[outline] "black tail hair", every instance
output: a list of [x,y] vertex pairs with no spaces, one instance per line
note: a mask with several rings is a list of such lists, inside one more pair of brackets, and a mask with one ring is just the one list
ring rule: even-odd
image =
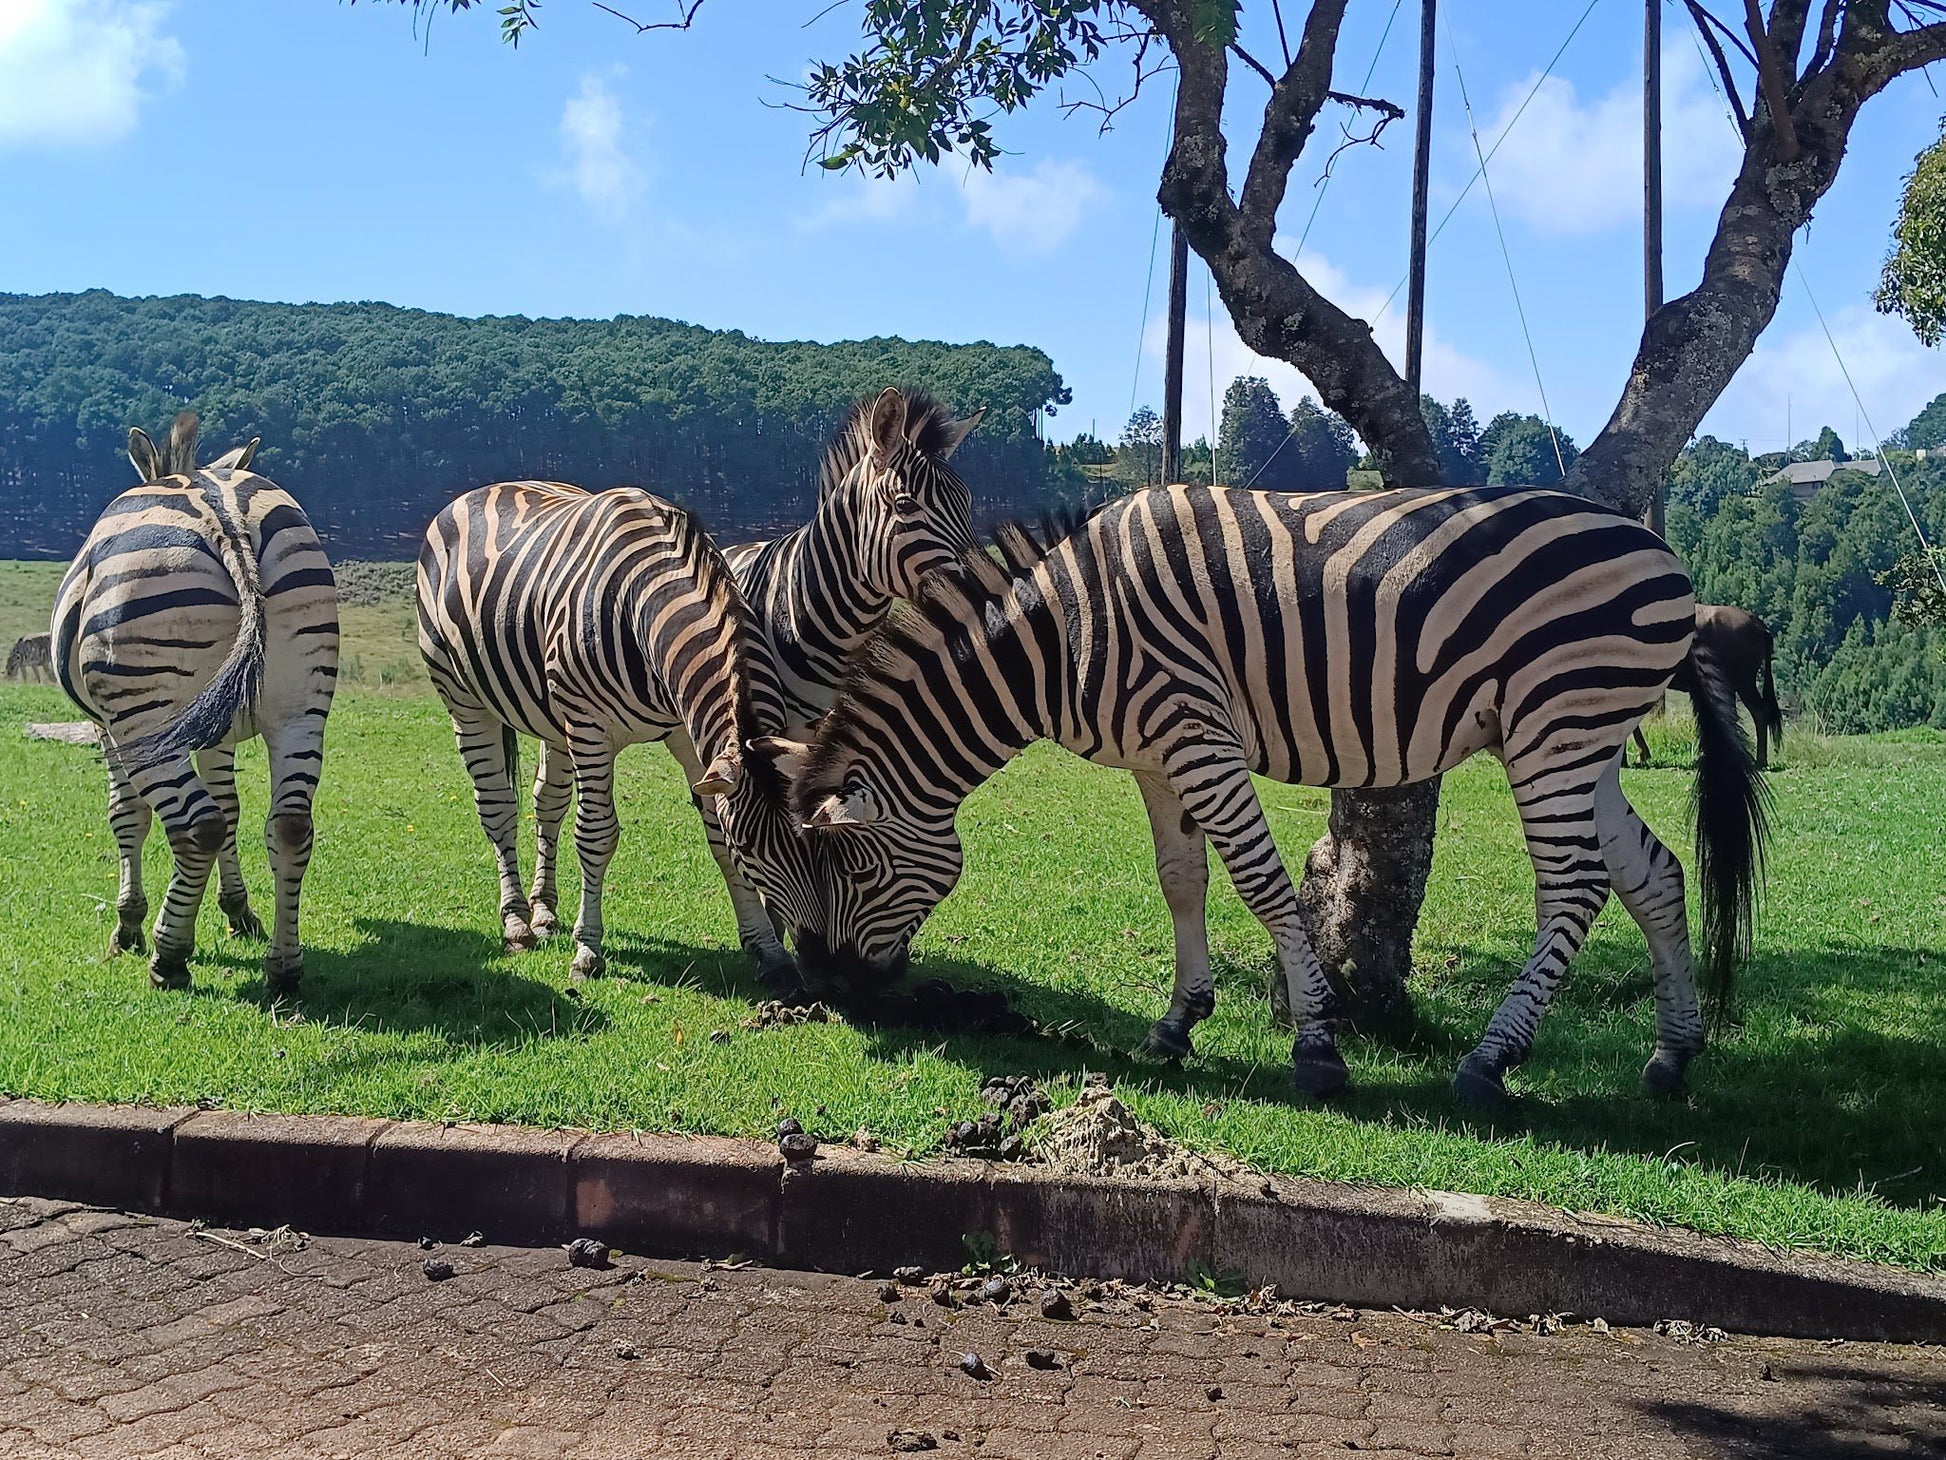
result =
[[1783,734],[1783,718],[1775,687],[1773,672],[1773,651],[1767,646],[1761,672],[1760,697],[1771,735],[1780,742]]
[[1698,739],[1698,757],[1693,808],[1705,971],[1714,1014],[1726,1012],[1737,967],[1750,953],[1755,906],[1762,880],[1769,829],[1770,794],[1737,713],[1735,696],[1706,640],[1696,637],[1679,679],[1692,696]]
[[219,553],[239,593],[240,623],[237,638],[222,665],[201,691],[163,726],[121,748],[122,764],[131,772],[147,769],[192,751],[213,747],[227,737],[240,713],[254,709],[262,686],[266,643],[265,602],[258,561],[246,527],[236,522],[219,493],[206,484],[203,498],[217,520],[227,552]]
[[519,769],[519,744],[517,732],[511,723],[505,723],[502,730],[502,748],[508,776],[510,789],[517,819],[520,798]]

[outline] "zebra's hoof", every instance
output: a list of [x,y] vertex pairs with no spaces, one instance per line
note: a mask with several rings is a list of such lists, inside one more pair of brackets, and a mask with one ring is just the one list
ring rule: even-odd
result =
[[605,972],[605,959],[602,954],[586,945],[578,946],[570,968],[570,976],[577,980],[602,977]]
[[241,938],[262,939],[267,935],[264,926],[246,899],[241,899],[235,906],[223,905],[221,909],[225,915],[229,936]]
[[1189,1029],[1186,1025],[1163,1017],[1154,1022],[1143,1041],[1133,1053],[1139,1058],[1169,1062],[1183,1061],[1193,1056],[1194,1048]]
[[509,954],[532,950],[538,945],[538,938],[533,928],[520,916],[509,914],[504,921],[504,951]]
[[545,904],[536,903],[529,923],[532,937],[545,940],[555,935],[559,929],[558,917],[554,910]]
[[133,952],[138,953],[146,951],[146,937],[140,922],[131,925],[119,926],[111,938],[108,951],[110,957],[118,956],[124,953]]
[[303,972],[303,962],[301,958],[285,962],[266,960],[264,977],[265,989],[272,997],[291,997],[298,994]]
[[150,962],[149,977],[153,988],[178,991],[187,989],[191,983],[191,976],[186,957],[169,955],[158,950]]
[[1298,1095],[1313,1099],[1323,1099],[1342,1093],[1349,1084],[1349,1073],[1341,1053],[1332,1045],[1307,1046],[1300,1043],[1293,1048],[1292,1084]]
[[1656,1052],[1644,1068],[1641,1078],[1641,1089],[1648,1098],[1663,1100],[1678,1100],[1687,1096],[1686,1067],[1691,1057],[1690,1053],[1666,1050]]
[[1475,1051],[1462,1061],[1453,1078],[1452,1087],[1455,1098],[1463,1105],[1478,1109],[1490,1109],[1504,1105],[1509,1097],[1500,1071],[1487,1056]]

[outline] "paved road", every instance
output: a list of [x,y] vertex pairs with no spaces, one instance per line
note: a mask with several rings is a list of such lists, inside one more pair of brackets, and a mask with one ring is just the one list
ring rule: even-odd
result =
[[[1044,1320],[1031,1280],[1004,1308],[978,1300],[940,1307],[921,1285],[886,1303],[877,1280],[620,1258],[610,1271],[572,1268],[561,1251],[317,1239],[295,1249],[236,1234],[46,1201],[0,1199],[0,1457],[179,1460],[195,1457],[695,1457],[716,1460],[798,1460],[927,1452],[946,1457],[1293,1460],[1371,1451],[1405,1457],[1596,1457],[1786,1456],[1817,1460],[1946,1456],[1946,1351],[1780,1341],[1685,1342],[1643,1332],[1462,1333],[1396,1314],[1247,1313],[1230,1306],[1106,1290],[1098,1302],[1075,1290],[1076,1322]],[[974,1379],[957,1366],[971,1351],[991,1374]],[[451,1262],[452,1278],[429,1280],[426,1260]]]

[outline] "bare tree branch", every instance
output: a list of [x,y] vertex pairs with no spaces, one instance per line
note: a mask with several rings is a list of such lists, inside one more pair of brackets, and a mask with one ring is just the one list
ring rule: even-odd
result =
[[1816,44],[1811,59],[1806,68],[1805,76],[1817,74],[1831,57],[1836,38],[1838,16],[1843,7],[1844,0],[1824,0],[1820,18]]
[[1747,143],[1751,130],[1749,117],[1736,86],[1736,82],[1721,44],[1708,20],[1712,19],[1696,0],[1684,0],[1701,40],[1708,50],[1717,68],[1726,97],[1734,115],[1739,132]]
[[[1766,31],[1759,0],[1745,0],[1746,26],[1757,54],[1760,91],[1776,136],[1779,161],[1794,162],[1801,152],[1790,110],[1788,89],[1781,72],[1778,53]],[[1785,7],[1780,4],[1773,8],[1781,12]]]
[[685,5],[678,0],[679,19],[660,22],[642,22],[599,0],[593,0],[594,7],[632,26],[638,35],[658,30],[686,30],[691,29],[695,16],[706,0],[691,0]]

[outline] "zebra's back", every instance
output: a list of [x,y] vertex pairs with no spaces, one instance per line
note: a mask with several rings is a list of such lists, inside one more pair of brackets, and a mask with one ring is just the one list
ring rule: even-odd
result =
[[1391,786],[1427,779],[1490,746],[1515,759],[1535,734],[1586,735],[1592,742],[1659,695],[1688,650],[1693,612],[1691,581],[1667,545],[1642,525],[1580,498],[1539,490],[1453,490],[1291,494],[1176,486],[1137,493],[1102,510],[1045,565],[1078,638],[1074,734],[1140,745],[1147,730],[1133,720],[1149,710],[1128,688],[1151,669],[1225,701],[1253,770],[1278,779],[1327,786]]
[[242,603],[231,565],[240,549],[225,530],[225,518],[255,562],[264,597],[266,657],[263,679],[253,707],[241,713],[224,743],[253,736],[261,725],[326,711],[335,685],[339,642],[335,577],[314,531],[295,499],[271,482],[248,471],[204,468],[189,476],[148,483],[119,495],[104,509],[60,585],[52,622],[52,668],[71,699],[121,743],[158,729],[216,675],[237,641]]

